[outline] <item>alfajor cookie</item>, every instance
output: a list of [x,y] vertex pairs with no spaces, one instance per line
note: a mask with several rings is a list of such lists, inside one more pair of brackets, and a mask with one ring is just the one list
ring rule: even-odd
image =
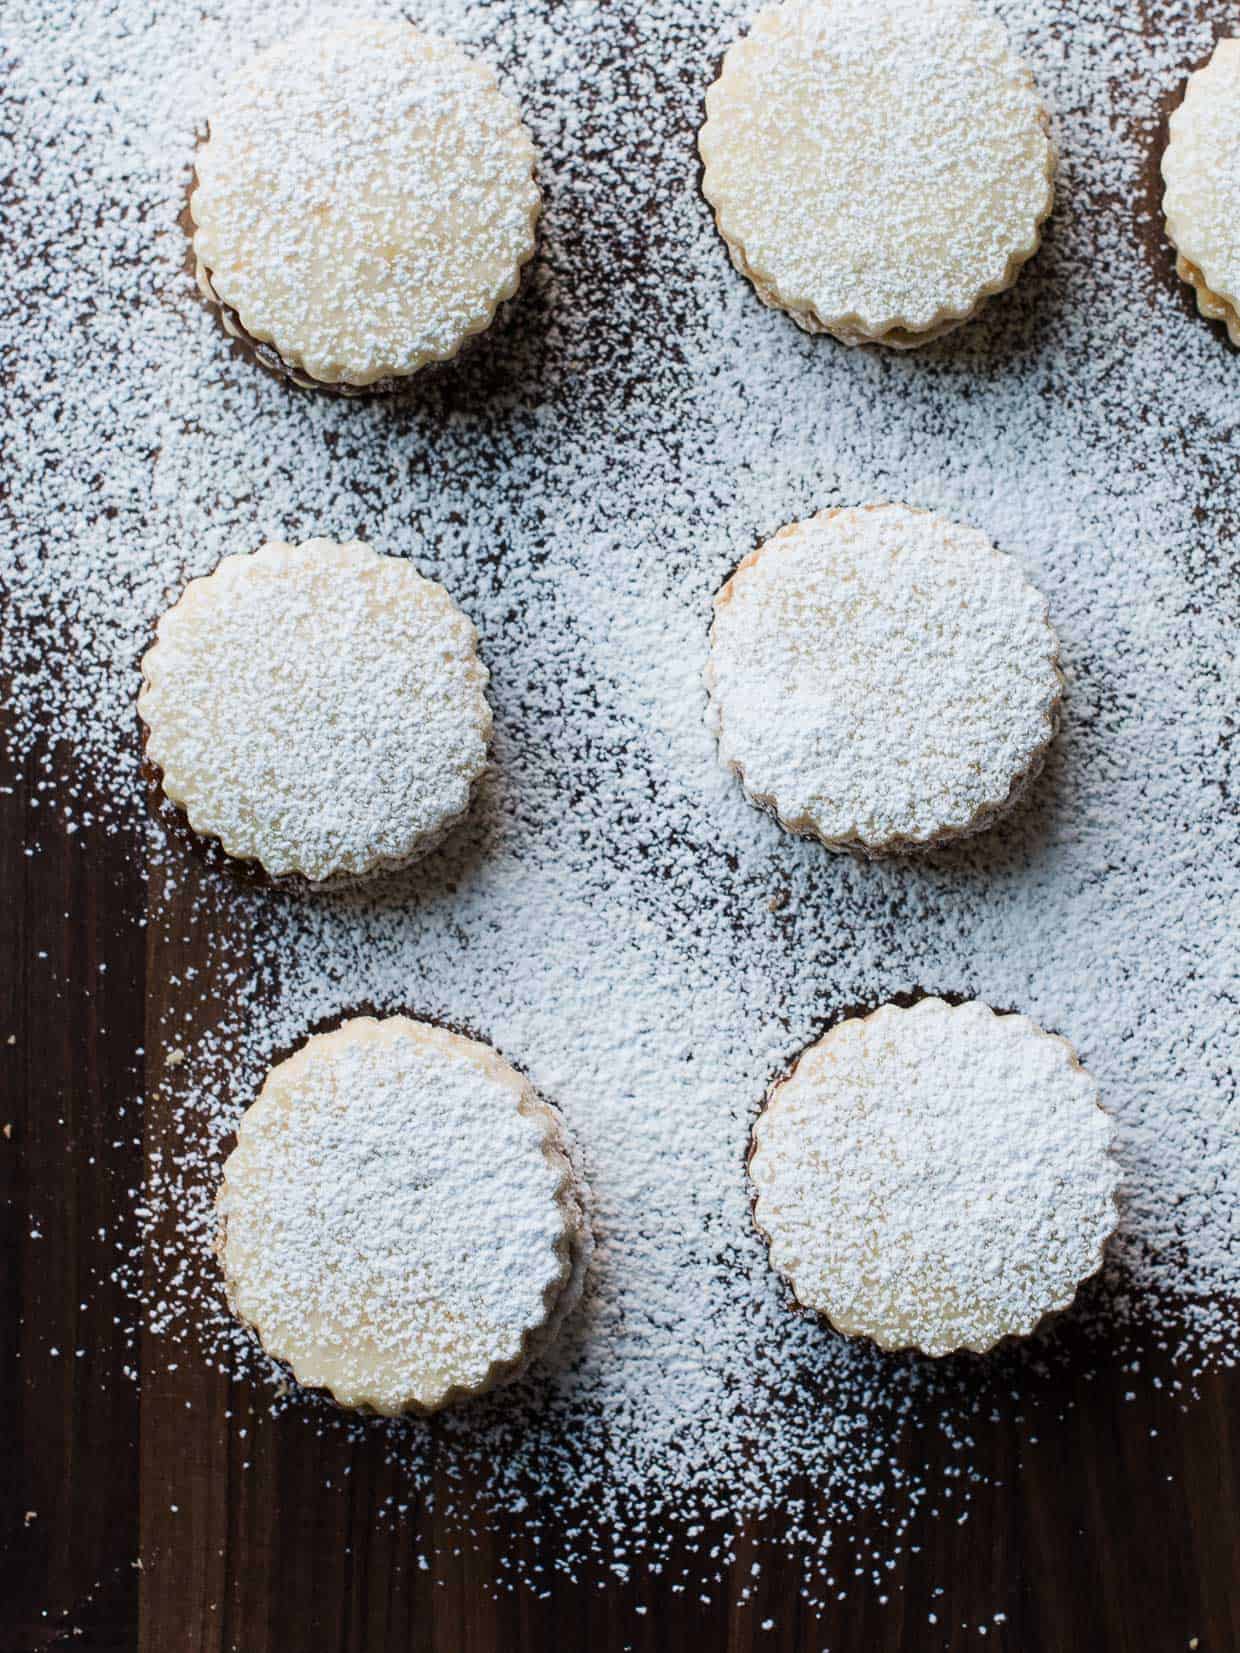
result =
[[328,1390],[339,1404],[385,1414],[428,1413],[516,1378],[545,1349],[580,1296],[592,1244],[559,1113],[488,1046],[399,1015],[383,1020],[360,1018],[310,1040],[272,1072],[240,1123],[218,1195],[219,1252],[230,1306],[272,1357],[288,1365],[302,1385]]
[[1043,107],[1029,71],[1011,50],[1003,27],[965,0],[786,0],[762,8],[745,36],[731,47],[706,98],[706,120],[699,135],[704,191],[736,267],[751,281],[763,303],[785,310],[805,331],[830,333],[848,345],[875,342],[906,349],[942,335],[973,316],[987,297],[1008,288],[1040,244],[1041,227],[1051,210],[1056,153]]
[[274,541],[251,553],[226,557],[210,576],[194,580],[158,624],[156,642],[144,657],[138,710],[147,728],[146,757],[162,774],[162,788],[198,833],[215,838],[231,856],[258,862],[271,878],[295,877],[313,886],[345,881],[409,863],[430,851],[465,813],[486,764],[492,720],[475,628],[442,586],[421,576],[407,560],[379,555],[363,544],[318,539],[299,546]]
[[228,330],[252,346],[263,363],[306,385],[350,392],[395,388],[430,364],[452,359],[517,290],[523,267],[533,255],[541,202],[532,140],[489,67],[473,62],[453,43],[422,34],[404,22],[356,22],[297,36],[262,53],[224,86],[196,161],[197,183],[190,199],[194,250],[201,290],[218,305]]
[[955,1008],[931,997],[906,1010],[888,1004],[868,1017],[845,1020],[802,1055],[791,1075],[773,1089],[753,1129],[749,1171],[756,1194],[753,1219],[769,1244],[771,1264],[788,1281],[799,1303],[824,1315],[841,1334],[867,1337],[888,1350],[914,1348],[935,1357],[964,1349],[984,1353],[1005,1337],[1029,1334],[1046,1315],[1069,1306],[1080,1283],[1101,1267],[1104,1246],[1117,1225],[1118,1168],[1111,1150],[1112,1128],[1093,1081],[1067,1043],[1019,1015],[999,1015],[977,1000]]
[[715,597],[706,678],[709,717],[723,763],[738,776],[750,801],[773,814],[790,831],[816,837],[829,847],[871,856],[924,848],[983,829],[1020,796],[1042,767],[1058,721],[1063,682],[1045,601],[1010,559],[976,530],[898,503],[828,511],[784,528],[747,557]]
[[1240,38],[1220,39],[1208,64],[1189,77],[1181,106],[1170,117],[1170,139],[1161,164],[1166,188],[1163,202],[1168,236],[1177,251],[1177,274],[1194,289],[1199,309],[1209,319],[1224,322],[1232,343],[1240,347]]

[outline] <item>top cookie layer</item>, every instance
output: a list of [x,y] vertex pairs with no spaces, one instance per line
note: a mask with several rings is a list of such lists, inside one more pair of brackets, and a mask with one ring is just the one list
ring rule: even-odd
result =
[[144,659],[139,711],[148,726],[147,755],[162,771],[165,794],[185,810],[194,830],[217,837],[230,854],[258,861],[273,878],[296,873],[315,884],[406,862],[429,849],[463,813],[485,764],[492,721],[474,627],[443,587],[424,578],[404,559],[380,556],[361,544],[315,540],[299,546],[271,542],[255,553],[226,557],[210,577],[194,580],[159,623],[156,642]]
[[1235,313],[1240,307],[1240,39],[1221,39],[1207,65],[1189,78],[1183,102],[1170,118],[1170,140],[1161,164],[1166,187],[1164,205],[1168,234],[1183,259],[1201,273],[1207,296],[1217,307],[1205,313],[1219,316],[1219,300]]
[[874,854],[911,848],[976,830],[1014,798],[1039,767],[1056,726],[1062,681],[1045,601],[1009,557],[995,550],[979,531],[895,504],[824,512],[782,530],[745,560],[716,597],[708,667],[709,715],[724,762],[739,774],[752,801],[775,812],[789,830],[814,834],[829,845]]
[[362,386],[454,356],[467,337],[486,328],[500,303],[515,294],[522,265],[533,255],[540,202],[532,140],[488,67],[472,63],[456,46],[395,22],[352,24],[326,32],[302,34],[265,52],[229,82],[210,121],[210,137],[197,158],[198,185],[191,198],[196,256],[217,295],[254,339],[272,344],[284,362],[322,381]]
[[976,1000],[956,1008],[930,997],[906,1011],[889,1004],[868,1017],[845,1020],[803,1054],[791,1076],[774,1089],[754,1128],[750,1173],[757,1192],[754,1221],[769,1240],[772,1265],[788,1278],[800,1303],[826,1314],[838,1330],[896,1349],[913,1346],[935,1356],[966,1348],[982,1353],[1005,1336],[1029,1333],[1046,1313],[1068,1306],[1080,1282],[1098,1270],[1105,1242],[1117,1226],[1118,1169],[1110,1150],[1112,1130],[1093,1081],[1065,1040],[1044,1032],[1023,1015],[998,1015]]
[[583,1220],[558,1116],[496,1052],[478,1042],[400,1016],[354,1019],[332,1033],[315,1037],[273,1070],[240,1124],[219,1197],[220,1250],[230,1302],[238,1315],[257,1330],[268,1353],[289,1363],[302,1383],[329,1389],[340,1403],[384,1412],[431,1411],[516,1374],[557,1309],[573,1275],[573,1251]]
[[1055,152],[1031,75],[1011,51],[1001,24],[979,14],[968,0],[787,0],[759,12],[747,37],[732,45],[706,101],[707,120],[698,140],[705,167],[703,189],[737,261],[766,301],[788,310],[807,328],[832,331],[847,342],[918,343],[969,316],[983,298],[1008,286],[1039,244],[1040,226],[1052,207]]

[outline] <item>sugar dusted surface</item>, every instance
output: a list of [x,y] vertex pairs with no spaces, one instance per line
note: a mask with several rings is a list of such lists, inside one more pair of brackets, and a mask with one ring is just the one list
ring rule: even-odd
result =
[[1109,1151],[1112,1126],[1098,1103],[1097,1087],[1064,1040],[1044,1033],[1023,1016],[998,1016],[976,1000],[954,1008],[928,997],[907,1011],[894,1006],[843,1022],[801,1056],[792,1075],[775,1089],[755,1125],[749,1172],[756,1188],[755,1221],[769,1241],[771,1260],[805,1306],[823,1311],[839,1331],[871,1338],[886,1349],[914,1347],[936,1357],[966,1348],[985,1354],[1003,1337],[1030,1334],[1045,1314],[1070,1304],[1080,1283],[1101,1267],[1104,1244],[1116,1228],[1118,1168]]
[[471,62],[454,43],[425,35],[402,23],[356,23],[329,30],[302,30],[237,70],[211,107],[209,141],[199,152],[191,207],[197,226],[194,247],[217,297],[235,312],[252,338],[273,343],[284,361],[319,380],[365,385],[452,357],[516,290],[521,267],[533,254],[540,201],[531,139],[488,65]]
[[464,814],[485,764],[492,720],[475,627],[442,586],[419,575],[410,562],[359,544],[314,540],[300,546],[277,543],[225,558],[209,577],[195,580],[158,623],[156,643],[144,658],[139,713],[148,727],[147,758],[161,770],[165,793],[184,809],[194,830],[217,838],[231,855],[258,861],[271,876],[298,874],[313,884],[403,864],[430,850]]
[[[1240,1225],[1237,772],[1236,363],[1225,340],[1196,316],[1161,244],[1160,116],[1213,43],[1209,23],[1167,0],[1149,39],[1109,0],[1039,0],[997,7],[1055,114],[1063,151],[1059,204],[1036,264],[968,328],[908,356],[844,350],[761,308],[731,268],[695,179],[703,94],[749,7],[693,0],[574,7],[510,0],[482,9],[431,0],[419,21],[496,63],[535,131],[547,195],[544,247],[514,325],[416,402],[375,407],[297,396],[229,353],[182,267],[194,120],[211,108],[216,73],[305,19],[299,7],[67,7],[24,0],[6,90],[21,133],[7,154],[24,249],[0,289],[11,414],[2,568],[7,741],[89,853],[104,832],[124,832],[151,867],[150,957],[166,979],[167,1021],[151,1017],[147,1110],[160,1129],[141,1211],[166,1250],[160,1289],[143,1296],[141,1263],[100,1240],[99,1267],[127,1270],[152,1361],[214,1361],[291,1406],[226,1309],[213,1259],[213,1200],[229,1135],[272,1062],[318,1026],[364,1005],[444,1018],[512,1054],[569,1121],[596,1201],[598,1254],[583,1317],[553,1360],[493,1407],[429,1433],[417,1423],[376,1426],[414,1502],[454,1475],[477,1492],[456,1517],[514,1533],[554,1518],[558,1550],[528,1582],[540,1589],[587,1559],[638,1574],[705,1519],[731,1533],[768,1515],[770,1542],[793,1547],[807,1597],[888,1586],[908,1546],[968,1513],[982,1436],[1059,1439],[1041,1368],[1067,1358],[1056,1334],[965,1373],[877,1354],[793,1317],[750,1216],[743,1152],[762,1096],[832,1019],[915,989],[983,996],[1072,1038],[1114,1112],[1125,1209],[1104,1276],[1073,1313],[1074,1355],[1190,1403],[1194,1373],[1240,1355]],[[393,892],[309,902],[236,886],[145,829],[134,708],[140,658],[165,607],[238,544],[326,535],[413,548],[421,571],[446,584],[486,637],[496,715],[495,766],[462,833]],[[718,762],[701,687],[713,595],[736,564],[782,524],[830,506],[884,497],[926,506],[1013,550],[1051,606],[1070,688],[1062,732],[1025,807],[993,832],[917,861],[859,864],[757,817]],[[275,1430],[341,1431],[336,1416],[298,1401],[295,1417],[256,1425],[255,1457]],[[943,1479],[902,1454],[911,1429],[961,1471]],[[696,1539],[688,1588],[711,1594],[718,1565]],[[877,1502],[881,1547],[856,1555],[853,1536]]]
[[996,813],[1041,766],[1062,687],[1046,605],[1010,557],[996,551],[978,531],[896,505],[828,512],[783,530],[745,562],[716,598],[708,666],[709,720],[719,738],[721,759],[742,777],[748,795],[772,808],[785,825],[835,844],[879,853],[973,831]]
[[700,135],[705,191],[735,259],[768,302],[791,310],[808,328],[831,330],[850,341],[892,334],[929,335],[971,314],[983,297],[1006,287],[1039,243],[1039,226],[1050,210],[1055,153],[1031,73],[1010,51],[1002,25],[966,0],[788,0],[762,8],[745,36],[731,48],[706,102],[708,120]]
[[569,1165],[559,1147],[557,1122],[518,1074],[483,1046],[399,1017],[353,1020],[334,1033],[318,1036],[273,1071],[238,1127],[238,1145],[226,1163],[219,1203],[222,1263],[234,1311],[257,1330],[268,1353],[287,1361],[303,1384],[327,1388],[343,1404],[395,1414],[410,1406],[427,1411],[488,1388],[518,1365],[567,1284],[570,1264]]

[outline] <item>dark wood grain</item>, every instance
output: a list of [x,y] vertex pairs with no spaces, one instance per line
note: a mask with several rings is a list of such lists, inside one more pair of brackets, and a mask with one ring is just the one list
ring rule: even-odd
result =
[[[59,816],[39,806],[35,758],[0,796],[0,1126],[0,1312],[1,1496],[0,1653],[69,1646],[95,1653],[369,1653],[410,1649],[428,1653],[674,1653],[693,1647],[739,1653],[961,1649],[1231,1652],[1240,1648],[1240,1373],[1210,1374],[1186,1397],[1103,1361],[1092,1343],[1048,1380],[1037,1444],[1011,1416],[978,1423],[966,1462],[988,1482],[973,1490],[968,1521],[924,1511],[881,1589],[847,1575],[821,1617],[801,1601],[798,1564],[762,1551],[763,1571],[746,1606],[734,1605],[751,1578],[755,1533],[732,1534],[709,1604],[676,1585],[725,1534],[707,1531],[696,1555],[674,1553],[660,1578],[548,1574],[547,1599],[509,1584],[512,1557],[532,1558],[530,1540],[480,1509],[474,1536],[462,1540],[441,1509],[415,1505],[404,1523],[375,1513],[410,1494],[379,1439],[314,1433],[294,1411],[272,1419],[261,1394],[192,1358],[169,1369],[167,1351],[128,1342],[133,1316],[105,1261],[134,1243],[131,1191],[169,1127],[167,1075],[142,1070],[139,1050],[158,1051],[170,977],[210,963],[190,917],[212,872],[187,846],[177,847],[179,892],[161,924],[144,929],[149,895],[136,839],[127,834],[65,833]],[[941,1436],[910,1430],[901,1450],[930,1486],[949,1486],[953,1462]],[[890,1555],[893,1539],[873,1513],[848,1538]],[[1165,246],[1148,232],[1149,259],[1177,292]],[[1147,1367],[1169,1372],[1164,1355],[1151,1347]],[[1182,291],[1186,325],[1204,325]],[[552,1516],[543,1555],[557,1543]]]
[[[1119,1368],[1099,1368],[1093,1344],[1047,1390],[1038,1445],[1010,1418],[978,1426],[967,1462],[995,1483],[974,1491],[967,1523],[926,1515],[880,1594],[867,1580],[842,1579],[846,1595],[819,1619],[800,1601],[796,1563],[775,1564],[768,1549],[754,1599],[736,1608],[755,1552],[741,1533],[708,1605],[674,1586],[693,1557],[674,1556],[661,1579],[552,1576],[549,1600],[502,1583],[529,1542],[481,1514],[473,1537],[463,1541],[438,1510],[412,1509],[408,1526],[375,1513],[409,1494],[379,1441],[315,1435],[295,1413],[270,1418],[262,1396],[202,1363],[149,1349],[140,1389],[121,1372],[142,1355],[125,1342],[132,1315],[100,1266],[99,1229],[129,1246],[127,1194],[165,1126],[157,1073],[145,1077],[153,1104],[135,1118],[135,1051],[153,1049],[170,976],[206,959],[186,918],[199,880],[215,876],[187,851],[179,873],[185,912],[143,932],[146,891],[130,836],[65,836],[55,815],[35,806],[33,763],[22,785],[0,797],[0,903],[13,937],[0,954],[0,1060],[4,1065],[4,1316],[17,1335],[3,1344],[4,1530],[0,1648],[6,1653],[69,1645],[99,1653],[285,1653],[302,1648],[342,1653],[389,1649],[507,1653],[523,1649],[674,1650],[697,1645],[730,1653],[945,1648],[1171,1650],[1240,1648],[1240,1374],[1210,1376],[1186,1403]],[[939,1437],[909,1432],[903,1454],[938,1486],[951,1466]],[[891,1552],[891,1537],[871,1515],[869,1533],[879,1554]],[[1008,1616],[981,1641],[975,1628],[1000,1609]],[[430,1572],[416,1566],[418,1550],[438,1557]]]
[[77,1627],[75,1644],[110,1653],[136,1645],[140,1466],[138,1390],[122,1371],[136,1359],[127,1334],[133,1318],[108,1264],[134,1245],[131,1190],[140,1185],[143,1168],[139,1096],[145,968],[141,928],[145,888],[131,840],[99,833],[65,834],[60,816],[38,806],[38,767],[32,758],[11,792],[0,793],[0,1122],[7,1132],[0,1142],[0,1272],[4,1337],[0,1339],[0,1400],[4,1415],[0,1573],[0,1648],[24,1650],[58,1645],[61,1635]]

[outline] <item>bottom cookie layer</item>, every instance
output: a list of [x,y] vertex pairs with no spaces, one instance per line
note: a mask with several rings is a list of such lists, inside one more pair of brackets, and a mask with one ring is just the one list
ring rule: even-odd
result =
[[524,285],[525,274],[532,264],[531,259],[523,266],[516,293],[499,305],[487,327],[466,337],[452,357],[427,362],[409,374],[388,376],[364,385],[322,380],[287,362],[270,342],[256,339],[245,327],[237,313],[220,298],[213,285],[210,272],[200,261],[195,261],[195,275],[200,292],[216,310],[225,332],[243,346],[262,367],[300,388],[350,397],[382,396],[395,394],[453,367],[497,327],[505,325]]
[[1182,255],[1177,255],[1176,271],[1181,280],[1193,288],[1200,313],[1208,320],[1224,322],[1232,345],[1240,348],[1240,316],[1230,302],[1214,293],[1207,286],[1202,272]]
[[208,269],[196,261],[195,273],[200,292],[216,309],[225,332],[244,346],[261,366],[301,388],[328,392],[351,397],[389,394],[406,387],[415,375],[385,378],[366,385],[353,385],[343,381],[326,381],[318,379],[288,364],[272,344],[257,339],[245,328],[236,312],[221,299],[215,290]]
[[989,294],[985,294],[965,316],[946,318],[922,330],[894,327],[876,335],[838,322],[829,326],[812,308],[798,308],[785,303],[770,285],[762,281],[750,267],[741,250],[719,228],[735,268],[749,281],[763,304],[787,314],[801,330],[814,335],[827,334],[850,348],[866,344],[876,344],[902,351],[914,349],[943,337],[976,318]]

